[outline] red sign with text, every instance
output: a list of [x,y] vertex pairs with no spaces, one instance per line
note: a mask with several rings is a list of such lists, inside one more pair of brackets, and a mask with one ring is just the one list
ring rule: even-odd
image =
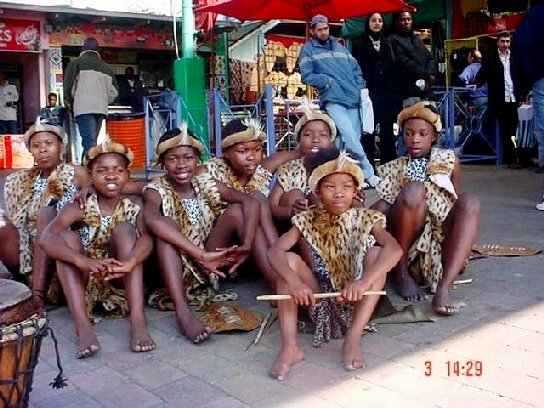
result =
[[40,35],[40,22],[38,21],[14,19],[8,19],[2,18],[0,21],[0,51],[16,51],[37,52],[41,52]]

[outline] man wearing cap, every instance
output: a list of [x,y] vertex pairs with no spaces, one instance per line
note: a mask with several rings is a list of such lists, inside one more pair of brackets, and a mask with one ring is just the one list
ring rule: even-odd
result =
[[79,57],[69,63],[67,67],[64,82],[64,104],[72,111],[82,139],[83,155],[89,149],[95,145],[103,121],[107,115],[108,105],[114,101],[118,94],[118,85],[115,78],[113,69],[100,58],[98,41],[94,38],[88,38],[84,41]]
[[19,98],[17,86],[8,84],[4,75],[5,74],[0,73],[0,134],[17,134],[17,102]]
[[375,174],[373,168],[367,158],[360,141],[361,135],[361,122],[359,114],[361,89],[366,86],[359,65],[350,53],[337,39],[329,34],[329,25],[327,17],[320,15],[315,15],[311,21],[311,33],[312,37],[303,47],[299,56],[299,66],[301,74],[302,82],[318,89],[320,98],[320,107],[326,110],[334,121],[347,150],[359,161],[364,173],[365,178],[371,187],[376,186],[380,180]]

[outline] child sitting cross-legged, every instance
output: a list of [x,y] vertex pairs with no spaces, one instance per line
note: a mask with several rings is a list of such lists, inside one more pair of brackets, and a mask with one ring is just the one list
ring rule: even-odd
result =
[[[278,276],[278,294],[291,294],[292,300],[278,301],[278,313],[282,342],[282,348],[270,371],[270,376],[283,381],[291,365],[303,359],[303,353],[297,344],[297,310],[299,306],[309,307],[312,318],[316,323],[313,345],[319,346],[344,334],[343,357],[345,368],[351,370],[362,368],[365,363],[360,345],[361,337],[379,299],[378,295],[365,296],[363,292],[380,290],[384,287],[387,273],[397,262],[403,253],[395,240],[385,229],[385,216],[379,212],[359,207],[352,207],[352,203],[363,183],[363,174],[357,162],[335,148],[329,148],[309,157],[308,162],[311,173],[308,182],[311,189],[320,198],[321,206],[301,212],[292,218],[293,227],[273,244],[268,253],[269,259]],[[300,239],[304,239],[311,248],[312,264],[306,264],[299,255],[289,251]],[[318,292],[335,292],[342,292],[338,298],[316,302],[314,294]]]
[[453,151],[434,147],[442,128],[440,115],[430,103],[420,102],[401,111],[397,119],[408,154],[378,168],[378,174],[383,180],[376,188],[381,199],[371,207],[386,213],[388,224],[388,230],[397,240],[403,250],[403,256],[392,272],[392,277],[400,296],[409,301],[425,300],[426,293],[419,285],[425,286],[435,295],[432,302],[435,313],[445,315],[451,315],[458,312],[458,306],[454,304],[450,291],[454,281],[464,267],[477,233],[480,217],[480,201],[475,195],[461,192],[461,176],[459,160]]
[[[87,197],[83,211],[78,203],[67,204],[42,233],[39,244],[48,255],[57,261],[57,270],[70,312],[75,322],[78,345],[77,358],[86,358],[99,351],[99,344],[91,322],[94,306],[100,302],[104,307],[113,308],[113,313],[118,317],[125,316],[130,310],[131,336],[130,344],[132,351],[143,352],[155,349],[155,344],[149,335],[144,310],[143,287],[143,262],[151,252],[152,240],[146,230],[141,209],[141,202],[123,196],[121,192],[129,179],[128,166],[134,158],[132,152],[124,146],[116,143],[105,142],[88,150],[84,158],[84,164],[89,169],[95,193]],[[122,279],[124,291],[112,285],[111,280]]]
[[[174,305],[176,320],[182,334],[195,343],[201,343],[209,337],[211,329],[194,316],[188,305],[202,306],[213,299],[218,285],[218,277],[225,277],[224,269],[232,274],[246,258],[252,248],[259,215],[259,202],[250,196],[235,190],[214,179],[207,173],[196,175],[197,167],[204,150],[202,143],[195,138],[184,123],[180,128],[168,131],[161,137],[156,149],[156,163],[166,169],[166,174],[155,179],[144,189],[145,219],[148,227],[155,237],[159,265],[170,297]],[[229,236],[236,235],[241,245],[236,247],[219,244],[214,239],[217,234]],[[230,204],[223,212],[223,202]]]

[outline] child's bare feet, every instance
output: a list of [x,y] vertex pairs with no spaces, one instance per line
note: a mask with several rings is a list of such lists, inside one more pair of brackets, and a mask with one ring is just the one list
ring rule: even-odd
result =
[[199,344],[208,339],[211,334],[212,330],[209,326],[204,325],[192,314],[190,310],[186,309],[187,310],[176,311],[176,319],[181,332],[184,336],[195,344]]
[[366,363],[359,343],[361,339],[361,336],[347,335],[344,342],[343,347],[343,353],[344,363],[346,370],[351,371],[363,368],[366,366]]
[[156,345],[150,336],[145,323],[141,324],[137,324],[133,322],[131,324],[131,338],[130,342],[131,346],[131,350],[134,352],[146,352],[155,349]]
[[100,347],[97,337],[92,328],[93,327],[87,328],[81,328],[77,330],[78,346],[78,350],[76,353],[76,358],[81,359],[87,358],[97,353]]
[[290,366],[299,362],[302,360],[304,355],[302,350],[297,346],[291,347],[283,347],[272,366],[269,372],[270,376],[278,380],[278,381],[282,381],[285,377],[290,368]]
[[438,287],[435,295],[432,302],[433,308],[436,313],[441,315],[450,316],[455,314],[459,312],[459,306],[455,305],[455,303],[451,297],[450,290],[448,289],[442,289]]
[[427,295],[416,283],[407,271],[406,273],[394,273],[394,281],[397,291],[404,300],[411,301],[421,301],[426,300]]

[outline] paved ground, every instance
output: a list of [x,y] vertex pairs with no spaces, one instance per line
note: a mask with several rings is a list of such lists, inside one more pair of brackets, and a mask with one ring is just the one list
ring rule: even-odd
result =
[[[151,333],[158,345],[155,351],[139,355],[128,350],[128,320],[102,321],[96,327],[103,348],[96,357],[82,361],[74,359],[75,345],[72,324],[66,307],[50,312],[51,325],[59,338],[62,358],[69,386],[61,390],[52,390],[47,385],[55,375],[52,343],[48,338],[44,340],[30,401],[32,407],[250,407],[354,407],[371,406],[458,407],[509,407],[544,406],[544,255],[517,258],[490,258],[471,262],[463,278],[473,278],[473,284],[460,286],[455,293],[457,299],[466,303],[460,314],[431,323],[380,325],[379,332],[365,335],[362,341],[368,364],[366,369],[353,373],[344,372],[340,359],[341,341],[334,341],[322,349],[311,348],[311,335],[300,335],[305,351],[305,360],[294,367],[286,380],[280,383],[269,378],[267,372],[279,347],[279,331],[276,323],[260,344],[247,352],[243,350],[254,337],[254,333],[217,335],[203,345],[193,346],[178,334],[171,313],[147,309]],[[527,170],[510,170],[488,166],[469,166],[464,168],[465,190],[477,192],[483,201],[483,219],[478,241],[484,243],[528,245],[544,248],[544,214],[534,210],[541,187],[541,177]],[[251,301],[254,294],[266,291],[261,281],[248,281],[240,289],[242,303],[266,314],[268,306]],[[482,376],[464,376],[470,361],[482,367]],[[447,365],[459,361],[462,375],[448,374]],[[432,364],[431,375],[426,376],[426,361]]]

